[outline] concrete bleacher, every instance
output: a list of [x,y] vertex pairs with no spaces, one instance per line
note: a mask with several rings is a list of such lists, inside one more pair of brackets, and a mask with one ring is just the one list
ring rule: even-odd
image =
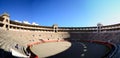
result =
[[[0,29],[0,48],[6,50],[4,51],[9,51],[11,47],[11,46],[15,46],[15,44],[18,44],[24,47],[26,47],[29,43],[40,42],[41,39],[46,41],[53,40],[61,40],[66,39],[70,40],[68,39],[72,39],[79,40],[77,39],[82,40],[99,40],[109,42],[115,43],[119,43],[120,41],[120,32],[108,32],[98,33],[96,32],[92,33],[94,32],[89,33],[91,32],[87,33],[82,33],[80,32],[76,33],[72,32],[74,33],[64,32],[60,32],[56,33],[52,32],[42,32],[28,31],[11,30],[8,30]],[[23,50],[18,50],[19,52],[24,54]]]
[[[40,42],[41,39],[48,41],[46,40],[50,41],[48,40],[60,40],[66,38],[70,37],[69,36],[68,33],[64,33],[60,32],[62,33],[47,32],[41,32],[27,31],[23,31],[9,30],[0,29],[0,49],[3,49],[4,51],[11,52],[10,48],[11,50],[11,48],[15,50],[24,55],[25,55],[25,51],[27,50],[23,50],[25,46],[26,49],[27,45],[27,44],[35,42]],[[16,44],[18,44],[22,47],[19,49],[14,48]]]
[[43,40],[47,39],[46,40],[58,39],[62,39],[70,37],[69,36],[69,34],[65,33],[60,33],[46,32],[41,32],[27,31],[23,32],[25,31],[16,31],[13,30],[6,32],[10,35],[8,36],[15,40],[19,42],[22,42],[20,43],[25,45],[29,43],[39,41],[41,39],[45,39]]
[[[24,55],[26,55],[23,49],[24,45],[21,45],[22,42],[21,43],[20,42],[13,39],[14,35],[11,36],[12,33],[10,35],[8,31],[5,31],[6,30],[0,29],[0,50],[2,50],[0,54],[0,57],[7,57],[8,55],[7,54],[10,54],[12,51],[10,49],[13,49]],[[20,45],[19,47],[22,47],[21,49],[17,49],[15,47],[16,44],[19,44]],[[8,53],[4,55],[1,55],[1,53]],[[15,36],[17,40],[17,36]],[[20,39],[19,39],[20,40]],[[10,56],[10,55],[9,56]]]
[[11,45],[12,47],[11,42],[13,45],[12,40],[6,40],[3,46],[0,47],[6,51],[10,51],[9,50],[11,47]]
[[116,43],[116,44],[120,42],[120,32],[106,32],[96,33],[98,32],[94,33],[90,32],[92,33],[68,33],[70,34],[70,38],[73,39],[87,40],[99,40],[109,42]]

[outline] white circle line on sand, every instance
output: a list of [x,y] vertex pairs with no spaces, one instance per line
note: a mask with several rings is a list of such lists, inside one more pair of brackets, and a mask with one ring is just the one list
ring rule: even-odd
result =
[[86,49],[82,50],[85,52],[88,50]]
[[82,57],[86,55],[84,53],[80,55],[82,56]]

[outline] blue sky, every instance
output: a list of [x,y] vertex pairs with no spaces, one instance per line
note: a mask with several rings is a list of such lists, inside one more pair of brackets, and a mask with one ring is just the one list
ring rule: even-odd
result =
[[104,25],[115,24],[120,23],[120,0],[0,0],[0,14],[1,14],[5,12],[9,13],[10,15],[11,20],[28,21],[31,23],[34,22],[38,23],[40,25],[48,26],[52,26],[54,24],[58,24],[60,26],[66,26],[75,27],[92,26],[96,26],[97,23],[102,23]]

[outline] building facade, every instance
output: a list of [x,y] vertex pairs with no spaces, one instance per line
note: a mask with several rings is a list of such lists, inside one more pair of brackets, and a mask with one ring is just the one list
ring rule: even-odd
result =
[[[99,23],[99,24],[96,25],[98,26],[88,27],[60,27],[56,24],[54,24],[51,26],[41,26],[29,24],[22,23],[10,20],[10,15],[6,13],[5,13],[1,15],[0,18],[0,28],[1,32],[6,32],[6,35],[10,35],[7,37],[11,37],[10,38],[15,40],[18,41],[21,39],[25,39],[24,40],[20,40],[22,41],[26,44],[33,41],[39,41],[40,39],[49,40],[60,39],[75,40],[96,40],[109,41],[115,43],[119,43],[120,41],[120,24],[118,24],[103,26],[103,25]],[[25,40],[25,43],[24,41]]]

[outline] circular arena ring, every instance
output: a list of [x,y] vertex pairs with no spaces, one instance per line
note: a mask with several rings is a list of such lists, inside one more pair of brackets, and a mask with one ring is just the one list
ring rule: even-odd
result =
[[28,44],[30,51],[34,54],[30,57],[33,58],[105,58],[109,56],[109,52],[110,54],[112,49],[113,49],[113,45],[109,43],[105,42],[97,41],[91,41],[81,40],[83,41],[79,40],[73,40],[69,41],[59,40],[60,41],[56,40],[51,40],[45,41],[47,40],[41,40],[40,42],[36,42]]

